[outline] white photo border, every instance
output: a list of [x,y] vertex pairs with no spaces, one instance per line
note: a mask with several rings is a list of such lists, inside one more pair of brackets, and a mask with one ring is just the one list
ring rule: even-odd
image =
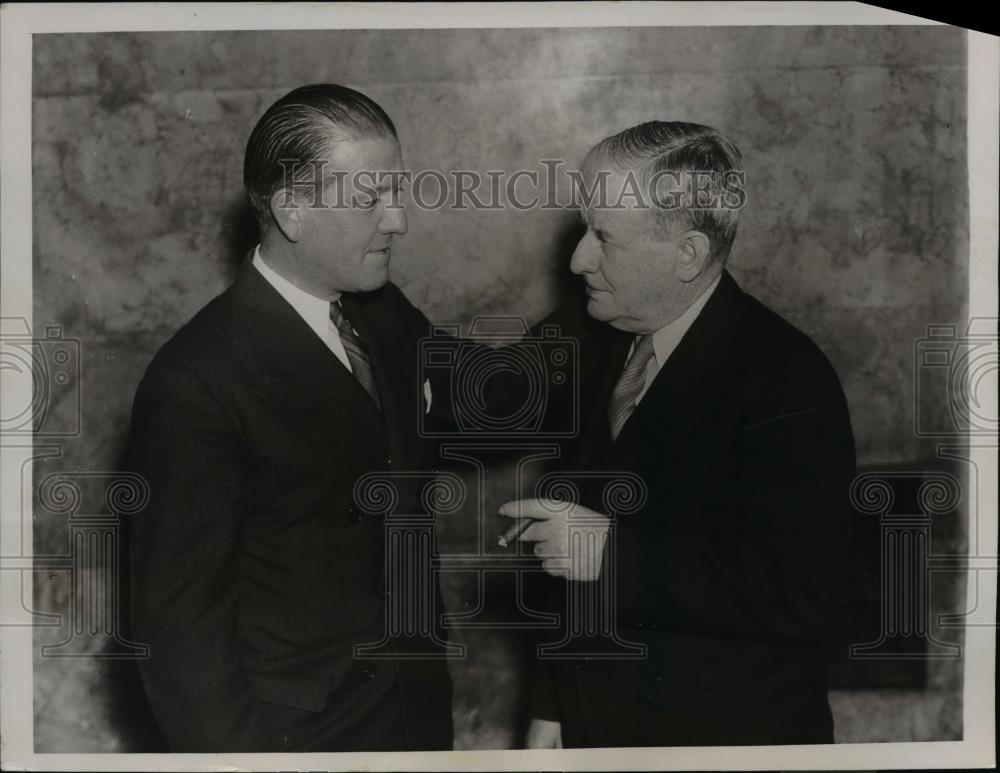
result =
[[[2,29],[0,72],[0,257],[0,309],[3,317],[32,318],[31,78],[33,33],[124,31],[368,28],[830,25],[922,25],[936,22],[855,3],[591,3],[557,2],[536,4],[470,3],[359,4],[181,3],[6,5],[0,10]],[[33,742],[33,646],[31,625],[0,627],[0,732],[4,769],[92,770],[541,770],[693,770],[958,768],[995,766],[995,646],[996,572],[994,555],[992,571],[969,571],[968,592],[990,611],[990,625],[966,628],[962,741],[855,744],[816,746],[477,751],[341,754],[35,754]],[[997,310],[998,108],[1000,53],[997,36],[968,32],[968,150],[970,220],[969,317],[995,317]],[[31,598],[30,569],[31,533],[25,534],[20,503],[31,501],[31,474],[22,479],[21,466],[33,451],[27,439],[0,445],[1,568],[16,571],[0,571],[0,598],[5,609],[15,609]],[[976,505],[981,545],[997,545],[997,446],[995,438],[984,438],[972,450],[973,462],[984,476]],[[0,407],[31,403],[31,377],[1,374]],[[989,388],[996,397],[996,372]]]

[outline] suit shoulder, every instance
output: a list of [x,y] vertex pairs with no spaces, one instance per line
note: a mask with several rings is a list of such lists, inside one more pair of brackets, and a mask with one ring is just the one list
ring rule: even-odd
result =
[[762,357],[771,362],[783,359],[793,359],[817,364],[828,363],[826,356],[812,338],[779,314],[749,294],[744,294],[744,308],[737,336],[740,348],[756,358]]
[[367,301],[378,308],[380,317],[384,320],[387,325],[396,326],[402,325],[406,331],[421,338],[429,333],[430,323],[424,313],[412,303],[406,294],[396,284],[388,282],[369,296]]
[[396,308],[410,317],[418,317],[426,321],[426,317],[420,309],[414,305],[407,295],[395,284],[391,282],[387,282],[382,289],[384,297],[384,302],[388,305]]
[[168,372],[189,374],[206,381],[211,380],[213,374],[227,369],[232,350],[234,330],[233,321],[232,294],[230,289],[216,297],[203,307],[170,338],[159,349],[148,366],[144,382],[148,382]]
[[413,305],[403,291],[392,281],[387,282],[373,294],[377,298],[384,303],[393,304],[409,307],[413,307]]
[[766,427],[782,432],[777,422],[790,427],[801,417],[808,415],[813,436],[809,441],[825,446],[816,451],[820,458],[843,461],[852,471],[854,463],[854,444],[849,407],[839,376],[824,352],[807,334],[751,296],[744,295],[744,311],[734,345],[733,360],[738,363],[736,372],[731,370],[732,384],[738,387],[740,398],[735,403],[746,428]]
[[827,356],[811,337],[780,315],[752,296],[744,294],[744,309],[734,348],[734,357],[744,366],[754,373],[756,381],[762,382],[783,392],[793,389],[821,390],[825,392],[842,393],[840,379]]

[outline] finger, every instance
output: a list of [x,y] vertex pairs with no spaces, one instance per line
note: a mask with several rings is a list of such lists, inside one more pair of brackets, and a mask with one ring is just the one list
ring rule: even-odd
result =
[[535,499],[520,499],[506,502],[500,506],[498,511],[501,516],[512,518],[528,518],[533,517],[534,512],[541,509],[539,505],[539,501]]
[[574,506],[572,503],[560,500],[546,499],[522,499],[507,502],[500,506],[499,513],[506,517],[525,517],[537,520],[546,520],[559,517],[565,517]]
[[566,530],[565,525],[542,521],[532,521],[518,536],[519,541],[524,542],[544,542],[557,540]]
[[566,530],[566,524],[560,521],[548,521],[531,518],[520,518],[498,537],[498,546],[507,547],[515,541],[519,541],[523,543],[553,540]]
[[498,545],[502,547],[507,547],[519,538],[532,524],[533,520],[529,518],[524,518],[516,521],[498,537]]
[[554,519],[565,520],[577,506],[573,502],[565,500],[547,499],[533,499],[532,516],[537,520],[549,520]]
[[569,563],[564,559],[547,559],[542,562],[542,569],[549,575],[560,577],[564,577],[568,575],[569,567]]
[[535,556],[544,560],[561,558],[566,559],[566,553],[559,551],[551,542],[536,542],[533,546],[533,552]]
[[568,561],[571,557],[565,545],[560,545],[559,541],[543,540],[534,543],[533,551],[536,556],[543,559],[556,558],[563,559]]
[[521,517],[521,502],[524,500],[513,500],[501,504],[498,510],[498,514],[504,517],[513,518],[517,518]]

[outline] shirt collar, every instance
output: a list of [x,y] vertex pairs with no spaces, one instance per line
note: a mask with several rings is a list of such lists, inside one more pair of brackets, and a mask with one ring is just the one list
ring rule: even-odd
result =
[[279,274],[266,263],[262,256],[259,244],[255,249],[252,261],[253,265],[274,288],[293,308],[316,333],[321,339],[326,340],[328,328],[330,323],[330,301],[313,295],[296,286]]
[[657,363],[661,368],[671,355],[695,320],[699,315],[721,280],[721,273],[681,316],[652,333],[654,353]]

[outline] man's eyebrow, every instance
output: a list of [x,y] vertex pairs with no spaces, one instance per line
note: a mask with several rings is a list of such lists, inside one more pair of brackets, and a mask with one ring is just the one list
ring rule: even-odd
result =
[[592,230],[599,240],[604,241],[609,240],[609,235],[605,230],[594,227],[589,216],[589,212],[585,208],[580,208],[579,213],[581,223]]

